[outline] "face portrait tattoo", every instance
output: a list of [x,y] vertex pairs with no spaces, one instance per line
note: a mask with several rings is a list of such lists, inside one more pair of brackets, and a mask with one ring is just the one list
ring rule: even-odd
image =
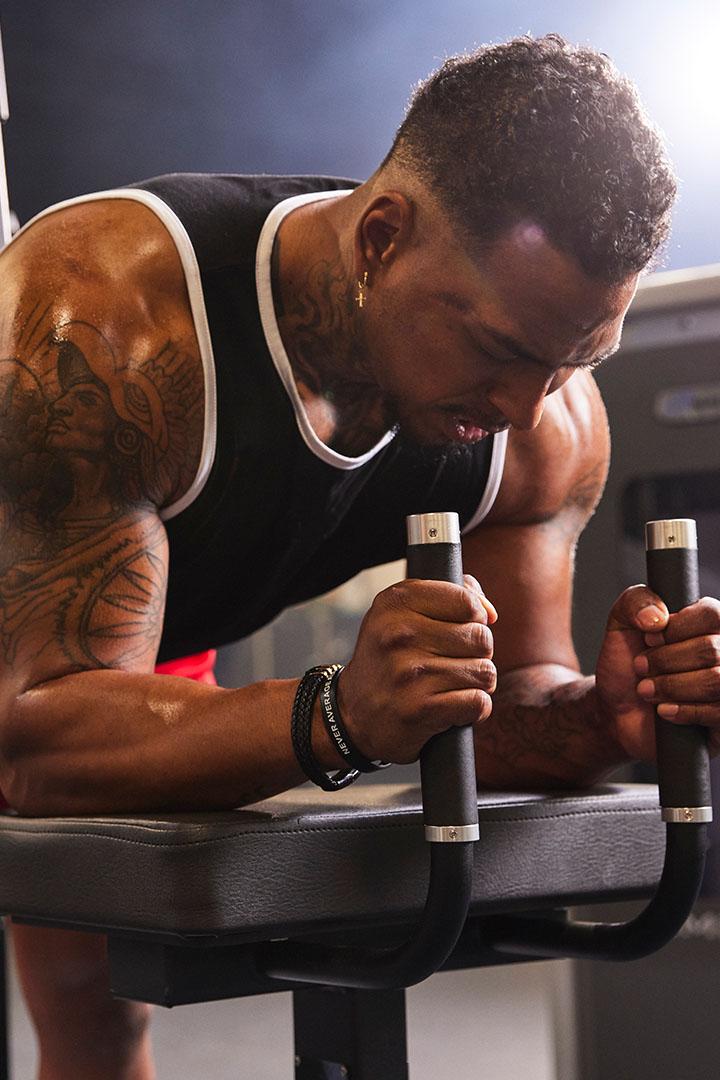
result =
[[168,433],[160,396],[151,380],[139,370],[118,364],[109,343],[96,329],[83,322],[73,322],[56,329],[50,343],[57,355],[57,378],[60,394],[49,403],[46,447],[65,468],[72,478],[73,498],[66,512],[81,501],[87,513],[89,491],[93,493],[91,501],[102,516],[140,494],[146,477],[150,475],[168,446]]

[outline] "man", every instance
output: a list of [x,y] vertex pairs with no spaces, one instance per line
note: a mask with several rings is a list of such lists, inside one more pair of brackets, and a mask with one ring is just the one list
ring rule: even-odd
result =
[[[707,599],[673,616],[644,585],[626,591],[612,608],[595,678],[580,676],[569,630],[574,543],[601,494],[609,455],[605,414],[589,370],[618,348],[623,320],[640,275],[666,237],[676,187],[658,135],[643,115],[633,90],[604,57],[551,37],[515,41],[451,61],[421,87],[384,163],[364,185],[317,178],[169,177],[52,209],[29,226],[1,257],[0,346],[6,386],[2,433],[6,570],[0,582],[4,670],[0,748],[0,783],[10,803],[25,814],[235,807],[343,767],[317,699],[301,769],[289,724],[300,679],[268,681],[233,691],[153,674],[154,665],[242,637],[293,603],[325,591],[361,568],[402,556],[405,513],[456,508],[464,527],[465,586],[410,581],[381,592],[363,621],[353,658],[338,678],[338,702],[348,737],[362,760],[413,761],[428,738],[452,725],[474,724],[480,785],[584,785],[629,758],[653,756],[653,711],[678,721],[719,726],[718,604]],[[153,1076],[143,1007],[106,998],[103,943],[95,937],[13,928],[20,971],[40,1037],[43,1080]]]

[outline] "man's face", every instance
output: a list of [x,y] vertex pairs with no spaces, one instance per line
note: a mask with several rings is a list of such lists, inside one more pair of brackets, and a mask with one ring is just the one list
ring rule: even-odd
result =
[[529,431],[540,422],[546,397],[564,385],[578,368],[586,368],[618,348],[624,315],[637,285],[635,274],[616,286],[588,279],[573,257],[554,249],[538,226],[527,222],[514,227],[472,261],[447,229],[403,252],[375,279],[361,321],[362,344],[376,381],[387,401],[389,419],[398,423],[407,436],[417,442],[469,444],[507,426]]
[[51,448],[95,458],[106,450],[109,438],[117,422],[117,417],[110,402],[109,395],[94,382],[74,384],[50,406],[50,422],[47,428],[47,445]]

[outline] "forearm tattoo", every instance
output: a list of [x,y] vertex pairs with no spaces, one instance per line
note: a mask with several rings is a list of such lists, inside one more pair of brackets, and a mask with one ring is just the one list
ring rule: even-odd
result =
[[119,356],[99,329],[84,321],[52,323],[49,307],[39,301],[22,313],[10,338],[7,327],[0,326],[0,634],[1,655],[8,667],[64,671],[142,663],[155,652],[165,590],[165,535],[155,509],[181,494],[192,481],[192,462],[187,452],[188,440],[202,423],[202,389],[194,357],[169,343],[144,359]]
[[486,776],[490,785],[526,783],[544,785],[555,781],[558,786],[593,781],[604,772],[621,762],[623,755],[596,703],[593,680],[556,665],[537,665],[504,674],[499,682],[490,719],[476,730],[476,746],[478,774],[481,783]]

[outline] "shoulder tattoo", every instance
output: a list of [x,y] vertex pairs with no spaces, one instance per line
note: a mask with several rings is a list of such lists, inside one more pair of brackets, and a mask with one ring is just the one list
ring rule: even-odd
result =
[[[165,534],[155,512],[158,507],[180,496],[193,480],[194,462],[188,450],[189,433],[202,428],[202,386],[195,357],[168,341],[147,357],[121,357],[98,328],[85,321],[52,322],[50,308],[38,302],[16,320],[11,350],[0,352],[0,587],[2,653],[7,664],[24,663],[48,649],[58,652],[72,668],[130,662],[157,644],[148,640],[147,628],[160,620],[165,589]],[[40,640],[51,624],[54,629],[53,640]]]

